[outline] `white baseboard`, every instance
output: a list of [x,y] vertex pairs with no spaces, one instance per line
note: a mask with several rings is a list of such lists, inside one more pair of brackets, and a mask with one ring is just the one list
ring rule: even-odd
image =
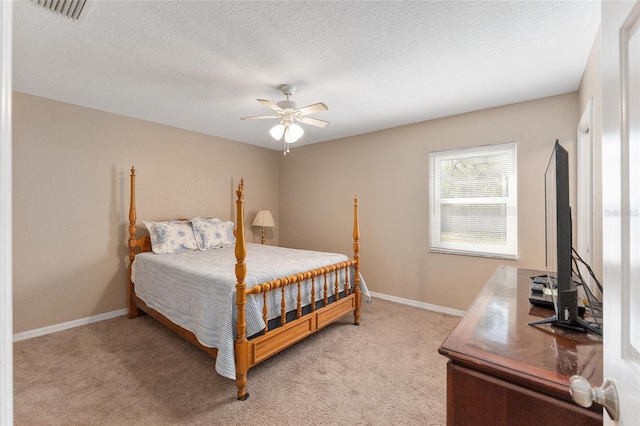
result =
[[[13,335],[13,342],[17,342],[81,326],[122,316],[127,314],[127,309],[122,309],[89,317],[28,331],[19,333]],[[456,316],[463,316],[465,311],[458,310],[422,302],[374,292],[370,292],[371,296],[377,298],[418,308],[445,314]]]
[[97,322],[122,316],[127,314],[127,309],[122,309],[113,311],[89,317],[58,324],[24,332],[18,333],[13,335],[13,342],[16,342],[53,333],[56,332],[73,328]]
[[464,315],[465,311],[450,308],[417,301],[389,295],[374,292],[370,292],[371,296],[385,300],[410,306],[422,309],[436,312],[460,317]]

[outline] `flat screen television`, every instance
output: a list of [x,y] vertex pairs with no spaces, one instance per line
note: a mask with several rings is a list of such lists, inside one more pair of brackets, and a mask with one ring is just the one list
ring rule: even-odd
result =
[[572,223],[570,201],[569,166],[568,153],[556,139],[545,173],[545,230],[547,291],[551,292],[555,313],[553,317],[530,323],[532,325],[547,323],[557,326],[585,332],[591,330],[599,334],[602,333],[579,317],[579,307],[577,287],[573,279],[572,264]]

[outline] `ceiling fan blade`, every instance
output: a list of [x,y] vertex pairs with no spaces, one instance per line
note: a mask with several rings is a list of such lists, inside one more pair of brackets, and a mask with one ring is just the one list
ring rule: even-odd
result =
[[283,111],[282,108],[281,108],[275,104],[267,100],[261,99],[257,99],[257,101],[270,108],[276,111]]
[[242,120],[246,120],[263,119],[280,118],[280,116],[278,115],[268,115],[264,116],[259,116],[243,117],[239,118]]
[[297,120],[305,124],[309,124],[314,126],[323,128],[329,125],[329,122],[326,121],[313,118],[304,116],[300,116],[302,117],[296,117]]
[[309,105],[298,109],[297,111],[301,113],[302,114],[311,114],[317,112],[328,110],[328,107],[323,103],[317,103],[315,104]]

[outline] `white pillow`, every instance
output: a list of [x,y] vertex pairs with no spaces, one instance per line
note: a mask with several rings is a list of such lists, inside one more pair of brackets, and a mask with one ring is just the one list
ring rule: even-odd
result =
[[227,246],[235,244],[235,238],[233,234],[234,224],[233,222],[226,222],[219,219],[207,219],[198,217],[191,220],[197,245],[200,250],[205,250]]
[[174,253],[179,252],[197,250],[198,248],[191,223],[187,221],[176,221],[156,222],[142,221],[149,231],[151,241],[152,251],[158,254]]

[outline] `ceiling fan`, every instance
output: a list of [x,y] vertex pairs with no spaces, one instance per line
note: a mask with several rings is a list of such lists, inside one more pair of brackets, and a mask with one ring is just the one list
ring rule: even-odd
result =
[[327,110],[329,108],[323,103],[316,103],[304,107],[298,108],[295,102],[290,100],[290,96],[295,93],[296,87],[292,85],[282,85],[280,89],[287,99],[276,104],[264,99],[256,99],[261,103],[275,111],[274,115],[243,117],[240,119],[247,120],[273,118],[281,118],[280,123],[271,128],[269,132],[274,139],[279,140],[284,136],[284,140],[287,144],[296,142],[303,134],[305,130],[294,121],[322,128],[327,126],[330,122],[306,116],[309,114]]

